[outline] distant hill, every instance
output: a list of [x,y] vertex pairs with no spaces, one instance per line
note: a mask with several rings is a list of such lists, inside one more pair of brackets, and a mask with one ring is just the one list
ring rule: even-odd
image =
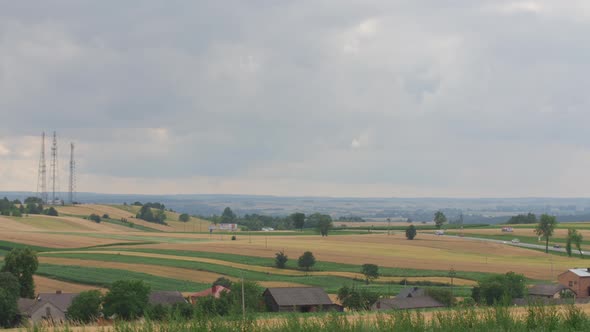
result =
[[[203,216],[220,215],[226,206],[231,207],[233,211],[239,215],[256,213],[265,215],[284,216],[294,212],[312,213],[317,212],[329,214],[336,218],[343,216],[354,216],[361,217],[369,221],[390,218],[409,218],[415,221],[430,221],[437,210],[442,210],[452,222],[462,213],[466,223],[499,223],[507,221],[513,215],[531,212],[537,214],[548,213],[558,216],[558,220],[569,221],[590,221],[590,198],[345,198],[323,197],[292,197],[237,195],[144,195],[77,193],[76,200],[83,203],[121,206],[124,202],[130,204],[136,201],[144,202],[160,202],[177,212]],[[26,192],[0,192],[0,197],[6,196],[12,199],[18,198],[22,200],[34,193]],[[59,196],[66,197],[65,192]]]

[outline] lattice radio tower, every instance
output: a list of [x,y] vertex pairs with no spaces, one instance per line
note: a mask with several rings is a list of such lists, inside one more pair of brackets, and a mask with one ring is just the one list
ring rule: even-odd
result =
[[48,198],[47,187],[47,181],[45,153],[45,132],[43,132],[42,135],[41,149],[39,163],[38,171],[37,192],[37,196],[41,199],[43,203],[46,203]]
[[75,169],[74,148],[74,143],[71,143],[70,148],[71,146],[70,153],[70,161],[69,188],[69,195],[68,199],[70,204],[74,205],[75,179]]
[[59,168],[58,161],[58,155],[57,136],[55,131],[53,134],[53,143],[51,149],[51,165],[50,163],[51,171],[52,198],[51,203],[52,205],[58,204],[59,197],[56,197],[56,188],[59,194],[59,177],[58,166]]

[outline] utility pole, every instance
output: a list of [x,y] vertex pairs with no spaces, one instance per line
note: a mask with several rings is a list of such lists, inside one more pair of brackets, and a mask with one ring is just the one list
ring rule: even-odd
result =
[[243,271],[241,271],[241,283],[242,301],[242,313],[243,319],[245,322],[245,299],[244,284]]
[[390,235],[391,227],[391,218],[387,218],[388,224],[388,230],[387,234]]

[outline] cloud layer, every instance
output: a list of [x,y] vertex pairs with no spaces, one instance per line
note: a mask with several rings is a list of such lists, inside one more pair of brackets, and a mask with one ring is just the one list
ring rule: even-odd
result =
[[332,1],[144,1],[138,2],[61,0],[45,4],[23,0],[4,5],[0,14],[0,190],[35,190],[41,131],[59,131],[62,166],[67,166],[67,142],[77,142],[78,190],[117,193],[220,193],[355,196],[587,196],[590,147],[586,126],[589,120],[590,47],[586,41],[590,28],[590,5],[585,1],[449,1]]

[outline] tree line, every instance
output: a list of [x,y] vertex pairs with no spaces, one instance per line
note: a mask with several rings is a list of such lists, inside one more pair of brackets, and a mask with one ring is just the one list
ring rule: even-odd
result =
[[53,216],[58,216],[58,211],[52,206],[45,208],[41,199],[37,197],[29,197],[25,199],[24,203],[17,199],[11,201],[5,196],[0,202],[0,215],[7,216],[21,217],[27,214],[41,214]]

